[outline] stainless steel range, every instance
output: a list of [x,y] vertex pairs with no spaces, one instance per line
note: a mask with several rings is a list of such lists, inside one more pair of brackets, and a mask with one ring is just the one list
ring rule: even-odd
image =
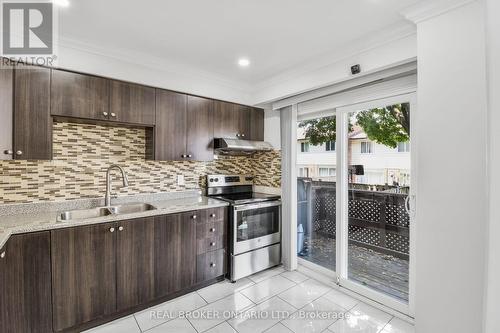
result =
[[253,192],[253,177],[246,175],[207,175],[207,195],[230,203],[229,245],[230,253],[229,270],[231,282],[279,264],[281,260],[281,205],[280,196]]

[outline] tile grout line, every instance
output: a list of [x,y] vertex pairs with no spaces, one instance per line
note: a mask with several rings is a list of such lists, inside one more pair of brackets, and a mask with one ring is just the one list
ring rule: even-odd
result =
[[141,328],[138,322],[136,316],[135,318],[135,314],[132,314],[132,318],[133,317],[136,324],[139,329],[140,332],[144,332]]

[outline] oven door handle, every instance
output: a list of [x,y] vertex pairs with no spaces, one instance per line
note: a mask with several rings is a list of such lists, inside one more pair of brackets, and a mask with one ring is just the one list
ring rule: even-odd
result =
[[270,207],[281,206],[281,201],[271,201],[273,202],[268,202],[256,204],[244,205],[234,206],[234,210],[237,211],[243,211],[255,209],[265,208]]

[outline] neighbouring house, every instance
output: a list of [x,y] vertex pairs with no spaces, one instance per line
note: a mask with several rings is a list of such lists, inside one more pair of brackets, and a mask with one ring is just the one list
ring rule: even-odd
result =
[[[410,182],[410,142],[400,142],[396,148],[389,147],[370,140],[364,131],[359,127],[355,127],[349,134],[348,156],[350,165],[363,165],[364,169],[364,175],[359,175],[353,176],[356,183],[375,185],[392,185],[397,184],[403,186],[409,186]],[[319,145],[312,145],[306,137],[304,128],[298,127],[297,132],[297,173],[298,177],[306,177],[326,181],[336,181],[337,170],[336,141],[331,141]]]

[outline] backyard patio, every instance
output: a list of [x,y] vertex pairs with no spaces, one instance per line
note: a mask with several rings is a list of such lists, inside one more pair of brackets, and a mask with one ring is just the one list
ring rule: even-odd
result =
[[[348,260],[348,278],[405,302],[408,302],[409,280],[409,227],[410,219],[404,207],[406,195],[386,189],[379,191],[367,191],[360,186],[349,191],[349,237]],[[335,270],[336,264],[336,197],[335,182],[314,181],[306,178],[298,178],[298,220],[304,229],[304,240],[302,246],[299,246],[299,257],[331,270]]]

